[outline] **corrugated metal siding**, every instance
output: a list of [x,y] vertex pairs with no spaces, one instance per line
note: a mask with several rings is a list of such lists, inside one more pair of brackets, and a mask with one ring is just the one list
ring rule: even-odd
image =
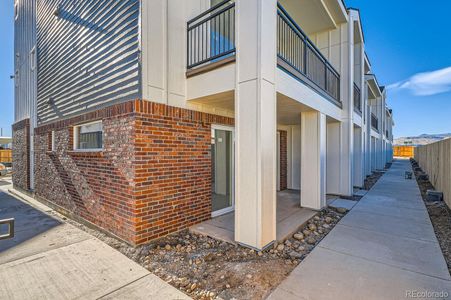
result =
[[[30,119],[29,123],[31,128],[30,133],[30,140],[33,141],[34,132],[33,129],[37,123],[36,113],[37,89],[36,34],[36,0],[17,0],[14,2],[17,7],[17,17],[14,24],[14,43],[15,77],[15,123],[25,119]],[[30,172],[30,188],[34,189],[34,144],[30,142],[30,153],[29,164]],[[34,48],[34,54],[31,53]]]
[[30,124],[34,125],[34,119],[36,107],[36,75],[37,71],[31,69],[31,59],[33,59],[30,52],[36,46],[36,9],[35,11],[36,0],[17,0],[17,19],[15,19],[14,52],[15,74],[15,122],[30,118]]
[[[90,1],[68,0],[37,0],[37,13],[38,81],[38,97],[37,101],[38,119],[39,124],[89,111],[115,103],[140,97],[139,34],[139,22],[140,4],[139,0],[96,0]],[[58,17],[54,14],[58,11]]]

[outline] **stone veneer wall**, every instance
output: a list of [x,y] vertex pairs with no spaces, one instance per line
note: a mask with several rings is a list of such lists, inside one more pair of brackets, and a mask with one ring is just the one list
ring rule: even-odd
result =
[[287,188],[287,131],[285,131],[281,130],[280,132],[279,130],[280,136],[280,186],[280,190],[286,190]]
[[14,187],[27,191],[31,190],[30,189],[30,123],[29,119],[25,119],[16,123],[12,127],[13,137],[12,148],[13,146],[12,155],[12,163],[13,171],[12,178]]
[[[188,227],[211,217],[211,184],[210,131],[212,123],[233,125],[233,119],[139,100],[111,106],[97,111],[69,119],[38,127],[35,132],[36,165],[35,170],[35,193],[37,197],[54,204],[64,212],[83,219],[133,244],[142,244],[151,240]],[[73,151],[73,125],[102,119],[104,131],[104,150],[97,152],[81,152]],[[55,131],[55,151],[51,151],[51,131]]]

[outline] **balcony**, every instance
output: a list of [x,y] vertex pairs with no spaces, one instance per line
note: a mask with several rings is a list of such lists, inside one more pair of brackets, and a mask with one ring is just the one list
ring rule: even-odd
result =
[[280,4],[278,4],[278,18],[277,23],[278,41],[277,45],[278,65],[302,81],[323,92],[335,101],[341,104],[340,97],[340,76],[337,72],[297,24]]
[[[278,4],[277,15],[277,48],[278,66],[311,87],[337,105],[341,107],[340,94],[340,75],[327,60],[280,4]],[[187,25],[187,75],[203,72],[228,62],[234,61],[236,52],[235,41],[235,1],[223,1],[189,21]]]
[[371,125],[374,130],[378,131],[378,118],[373,114],[375,113],[371,113]]
[[235,2],[231,1],[223,1],[187,22],[187,69],[191,70],[197,67],[220,62],[226,58],[231,57],[235,54]]
[[361,104],[361,92],[359,87],[354,83],[353,95],[354,103],[354,110],[360,114],[362,113]]

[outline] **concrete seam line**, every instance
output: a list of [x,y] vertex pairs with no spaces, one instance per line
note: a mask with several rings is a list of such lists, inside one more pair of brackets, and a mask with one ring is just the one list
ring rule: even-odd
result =
[[55,248],[49,249],[45,251],[32,254],[31,255],[20,258],[14,259],[13,260],[2,263],[0,263],[0,267],[1,266],[14,262],[24,259],[29,258],[29,257],[41,254],[45,254],[52,251],[61,249],[66,247],[71,246],[78,243],[84,242],[90,240],[95,240],[97,239],[91,236],[89,236],[85,239],[77,241],[64,245],[60,246]]
[[447,282],[451,282],[451,280],[441,277],[424,273],[415,271],[398,266],[367,258],[360,256],[358,256],[351,254],[339,251],[322,246],[318,245],[317,247],[333,252],[342,254],[348,256],[360,259],[374,263],[375,263],[387,266],[404,271],[412,273],[418,274],[432,278],[434,278],[442,280]]
[[151,275],[150,271],[149,273],[138,278],[119,287],[95,299],[97,299],[98,300],[104,298],[109,295],[113,294],[115,292],[140,280],[150,275]]
[[352,225],[340,224],[336,224],[338,225],[359,230],[362,230],[387,236],[400,238],[404,238],[410,240],[421,241],[421,242],[438,244],[438,241],[436,240],[428,240],[421,238],[408,237],[406,236],[394,234],[386,233],[378,231],[365,228]]
[[[375,212],[365,211],[361,209],[355,210],[355,206],[354,209],[353,207],[354,213],[363,213],[380,216],[391,217],[400,218],[400,219],[412,221],[413,223],[429,225],[430,223],[426,221],[421,221],[415,220],[412,218],[406,218],[403,216],[396,216],[384,214],[385,213]],[[346,226],[350,226],[348,225],[343,225]],[[416,210],[419,211],[421,210]]]

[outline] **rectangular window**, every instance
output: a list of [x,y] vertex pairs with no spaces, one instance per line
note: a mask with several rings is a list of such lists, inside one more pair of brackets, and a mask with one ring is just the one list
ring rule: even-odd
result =
[[103,129],[101,121],[94,122],[85,124],[74,127],[74,150],[103,150]]
[[34,71],[36,67],[36,49],[34,46],[30,52],[30,65],[31,71]]
[[16,70],[15,72],[14,79],[15,87],[18,88],[19,86],[19,70]]
[[14,76],[15,86],[16,88],[19,87],[19,78],[20,58],[20,54],[17,52],[15,55],[15,72]]
[[56,151],[55,142],[55,131],[52,131],[51,134],[51,151]]
[[19,11],[19,0],[15,0],[14,3],[14,17],[16,21],[18,19]]

